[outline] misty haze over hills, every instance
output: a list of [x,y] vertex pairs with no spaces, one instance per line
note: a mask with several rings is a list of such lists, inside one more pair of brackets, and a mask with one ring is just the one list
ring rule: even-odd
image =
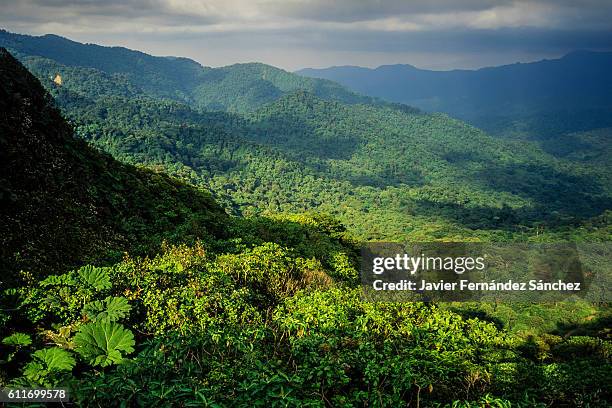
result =
[[429,111],[444,112],[488,130],[497,131],[507,128],[512,120],[533,121],[533,116],[547,117],[560,116],[573,118],[564,130],[587,130],[591,128],[610,126],[612,119],[612,52],[575,51],[561,58],[528,63],[522,63],[471,70],[435,71],[420,69],[410,65],[384,65],[374,69],[351,66],[341,66],[322,69],[304,69],[297,71],[300,75],[333,80],[357,92],[395,102],[404,103]]

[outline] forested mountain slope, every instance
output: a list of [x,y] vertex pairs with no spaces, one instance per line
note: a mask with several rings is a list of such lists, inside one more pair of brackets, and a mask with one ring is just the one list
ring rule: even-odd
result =
[[[257,63],[238,64],[220,68],[204,67],[189,58],[158,57],[120,47],[105,47],[93,44],[82,44],[56,35],[34,36],[15,34],[0,29],[0,46],[5,47],[18,56],[39,56],[36,68],[29,66],[38,74],[53,77],[61,71],[65,87],[75,90],[91,89],[85,76],[94,73],[104,78],[104,85],[95,90],[99,93],[105,93],[104,87],[119,88],[126,95],[144,94],[150,96],[168,98],[186,103],[193,107],[206,109],[243,112],[250,111],[287,93],[299,89],[306,89],[323,98],[338,100],[348,103],[373,102],[372,98],[355,94],[334,82],[299,76],[268,65]],[[67,76],[66,71],[73,75]]]
[[175,108],[168,114],[168,107],[152,101],[104,100],[69,111],[80,135],[122,159],[156,165],[230,198],[228,203],[240,212],[269,211],[299,211],[316,208],[335,214],[365,238],[394,239],[411,234],[413,238],[475,237],[474,229],[516,231],[519,224],[528,231],[537,224],[549,228],[574,225],[581,220],[600,215],[608,208],[609,184],[604,171],[559,160],[529,145],[497,140],[470,126],[442,115],[425,115],[366,105],[346,105],[322,100],[309,93],[297,92],[244,117],[221,114],[196,113]]
[[3,280],[20,269],[42,274],[89,261],[119,256],[125,250],[146,254],[145,248],[158,246],[163,239],[185,241],[224,236],[222,225],[227,218],[225,212],[208,194],[162,174],[122,164],[90,147],[84,141],[74,138],[72,128],[64,121],[49,95],[41,87],[39,82],[4,49],[0,49],[0,110],[4,118],[0,123],[0,199],[2,210],[0,225],[1,254],[0,258]]
[[416,239],[460,237],[477,237],[476,229],[501,231],[501,237],[532,228],[537,224],[545,228],[568,227],[584,219],[600,215],[607,207],[608,188],[602,172],[560,161],[530,146],[495,139],[474,128],[442,115],[425,115],[366,105],[348,105],[322,100],[307,92],[290,94],[250,115],[243,116],[221,113],[200,113],[172,102],[139,98],[105,97],[92,101],[76,98],[64,88],[50,85],[60,104],[74,121],[79,135],[123,160],[159,168],[211,190],[238,214],[319,209],[335,214],[363,238],[396,239],[409,235]]
[[[204,72],[209,78],[194,89],[206,106],[222,101],[218,108],[250,113],[198,110],[194,102],[158,97],[163,94],[143,91],[133,79],[140,71],[112,74],[91,67],[67,66],[50,59],[21,53],[21,59],[53,94],[62,110],[73,121],[77,134],[123,161],[158,168],[213,191],[234,214],[318,209],[335,214],[363,239],[521,239],[547,232],[579,235],[608,224],[606,213],[610,200],[609,166],[594,166],[589,162],[559,158],[538,148],[535,143],[498,140],[462,122],[440,114],[424,114],[403,105],[340,102],[338,96],[324,97],[297,76],[260,64],[237,65]],[[266,93],[263,100],[246,79],[254,75],[267,76],[281,92]],[[95,52],[98,48],[81,45],[75,49]],[[57,72],[63,77],[61,86],[52,82]],[[573,230],[577,225],[586,225],[587,229]]]

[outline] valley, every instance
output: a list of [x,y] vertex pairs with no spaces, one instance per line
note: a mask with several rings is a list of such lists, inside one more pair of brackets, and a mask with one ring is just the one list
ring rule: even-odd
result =
[[[138,81],[128,62],[142,55],[128,50],[104,49],[106,59],[98,61],[92,47],[53,37],[21,39],[45,57],[23,55],[23,62],[38,75],[76,127],[77,134],[118,159],[157,168],[208,189],[237,214],[317,209],[335,215],[363,239],[493,239],[500,240],[525,239],[542,234],[563,237],[575,232],[599,234],[587,226],[599,224],[593,220],[604,215],[611,197],[608,169],[557,156],[537,147],[534,142],[496,139],[475,128],[441,114],[426,114],[407,106],[366,99],[326,80],[310,80],[261,64],[245,64],[217,69],[199,67],[191,60],[189,67],[198,74],[185,79],[176,77],[184,68],[169,71],[167,59],[146,56],[151,68],[161,66],[158,81],[147,81],[147,89]],[[176,81],[186,85],[196,80],[208,85],[212,78],[223,78],[223,90],[206,85],[209,101],[235,91],[233,100],[248,103],[242,109],[198,110],[203,104],[194,97],[171,96],[163,88],[155,89],[152,84]],[[45,44],[61,44],[89,56],[81,66]],[[255,89],[263,84],[276,90],[263,99],[246,97],[240,86]],[[121,73],[105,68],[114,51],[126,66]],[[63,84],[60,88],[49,80],[57,72],[63,72]],[[5,45],[18,44],[20,36],[5,34]],[[188,61],[184,59],[175,62],[182,67]],[[18,55],[28,47],[16,48]],[[579,223],[587,228],[574,229]]]

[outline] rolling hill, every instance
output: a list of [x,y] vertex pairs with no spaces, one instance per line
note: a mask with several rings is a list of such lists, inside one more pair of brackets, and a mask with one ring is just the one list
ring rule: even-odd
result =
[[[39,60],[37,73],[52,76],[57,72],[87,75],[93,73],[104,76],[107,83],[113,83],[112,88],[123,87],[122,91],[129,95],[139,94],[170,99],[186,103],[195,108],[242,112],[250,111],[287,93],[299,89],[306,89],[321,97],[350,103],[373,102],[372,98],[356,94],[332,81],[313,79],[295,75],[280,69],[260,63],[239,64],[228,67],[216,68],[205,67],[188,58],[158,57],[121,47],[105,47],[93,44],[83,44],[55,35],[31,36],[12,33],[0,29],[0,46],[7,48],[17,56],[35,56],[44,58]],[[72,84],[68,76],[64,82],[64,87],[83,87],[83,84]]]

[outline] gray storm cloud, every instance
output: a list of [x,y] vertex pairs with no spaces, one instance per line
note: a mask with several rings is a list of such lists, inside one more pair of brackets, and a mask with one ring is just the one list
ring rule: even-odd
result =
[[121,45],[156,54],[168,54],[192,57],[207,65],[219,65],[256,60],[291,69],[312,66],[351,64],[374,66],[386,63],[408,63],[433,68],[471,67],[557,56],[575,49],[612,50],[612,2],[600,0],[529,0],[453,0],[404,1],[328,0],[112,0],[108,1],[36,0],[0,1],[0,26],[12,31],[33,34],[55,33],[77,40],[112,45]]
[[461,1],[445,0],[411,1],[393,0],[385,1],[345,0],[333,1],[317,0],[311,1],[301,0],[293,1],[289,0],[285,2],[270,2],[268,9],[276,14],[291,17],[327,21],[338,21],[342,22],[361,21],[398,16],[407,16],[423,14],[475,11],[485,10],[511,2],[490,0],[469,0]]

